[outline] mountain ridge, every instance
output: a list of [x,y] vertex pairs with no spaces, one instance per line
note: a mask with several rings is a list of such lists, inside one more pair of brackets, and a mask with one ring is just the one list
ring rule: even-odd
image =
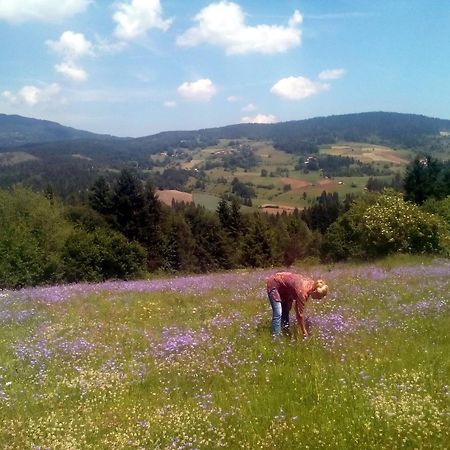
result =
[[100,134],[78,129],[58,123],[53,121],[22,116],[15,114],[11,115],[0,113],[0,148],[13,148],[35,143],[41,143],[83,139],[110,139],[115,137],[105,134]]
[[171,145],[202,136],[207,139],[236,139],[242,137],[270,139],[288,133],[292,134],[294,129],[299,138],[310,138],[311,134],[335,132],[342,127],[354,127],[353,133],[359,134],[380,132],[381,129],[388,130],[387,136],[399,132],[401,128],[413,135],[430,133],[435,134],[441,131],[450,131],[450,120],[430,117],[424,115],[378,111],[367,112],[325,116],[320,116],[306,119],[285,121],[271,124],[242,123],[194,130],[179,130],[165,131],[134,138],[116,136],[108,134],[100,134],[82,130],[60,124],[56,122],[17,115],[0,114],[0,149],[17,148],[34,144],[42,144],[82,140],[120,142],[136,147],[158,141],[170,141]]

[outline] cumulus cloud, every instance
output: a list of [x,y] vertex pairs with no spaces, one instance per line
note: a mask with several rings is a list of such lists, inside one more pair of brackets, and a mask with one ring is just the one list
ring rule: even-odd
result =
[[132,1],[117,3],[115,6],[116,11],[113,16],[113,20],[117,23],[115,30],[115,34],[118,38],[126,41],[131,40],[143,35],[151,28],[156,28],[165,31],[171,26],[172,19],[163,20],[162,15],[162,10],[160,0],[130,0]]
[[55,70],[59,73],[68,78],[74,81],[86,81],[88,77],[87,72],[82,68],[76,65],[72,62],[63,62],[60,64],[55,65]]
[[76,33],[69,30],[62,33],[58,41],[47,40],[46,42],[47,46],[55,52],[64,57],[65,59],[70,60],[76,59],[83,56],[89,55],[93,55],[93,46],[91,42],[85,38],[85,36],[81,33]]
[[181,46],[194,46],[205,43],[222,47],[226,50],[227,54],[263,53],[267,54],[284,52],[291,48],[301,44],[301,31],[299,27],[303,20],[302,15],[296,10],[286,26],[276,25],[262,25],[250,26],[245,24],[245,14],[239,5],[233,2],[225,1],[211,4],[200,11],[195,17],[196,25],[177,38],[177,44]]
[[185,82],[179,86],[177,90],[181,96],[189,100],[198,101],[208,101],[218,92],[211,80],[207,79],[200,79],[193,82]]
[[270,92],[283,98],[289,100],[301,100],[325,90],[329,89],[329,84],[313,81],[307,78],[301,76],[295,77],[291,76],[280,80],[272,86]]
[[94,56],[94,45],[81,33],[77,33],[69,30],[62,33],[60,37],[57,41],[47,40],[46,43],[48,47],[63,58],[63,61],[55,66],[56,71],[68,79],[79,82],[87,80],[88,76],[86,71],[74,61],[86,56]]
[[338,79],[342,77],[345,73],[345,70],[341,68],[342,69],[333,69],[321,71],[319,75],[319,79],[324,80],[329,80]]
[[57,22],[73,16],[86,10],[92,0],[0,0],[0,20],[3,20],[14,23],[21,23],[30,21],[53,22]]
[[10,91],[6,91],[2,92],[2,97],[10,103],[13,104],[25,104],[29,106],[34,106],[41,103],[47,103],[59,93],[61,89],[59,85],[55,83],[39,87],[32,85],[27,85],[25,86],[15,93]]
[[276,122],[276,118],[274,115],[270,114],[257,114],[256,116],[252,117],[242,117],[241,119],[241,123],[250,123],[267,124],[274,123]]

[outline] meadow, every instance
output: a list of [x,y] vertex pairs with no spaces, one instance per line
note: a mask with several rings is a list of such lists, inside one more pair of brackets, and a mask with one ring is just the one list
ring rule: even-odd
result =
[[274,340],[270,334],[271,313],[263,282],[274,269],[173,277],[136,281],[114,281],[96,284],[71,284],[0,292],[0,447],[4,449],[356,449],[449,449],[450,437],[450,313],[450,260],[405,257],[358,265],[300,266],[295,269],[326,280],[331,291],[325,300],[308,302],[307,313],[311,337],[303,340],[295,330],[295,318],[291,317],[291,334]]

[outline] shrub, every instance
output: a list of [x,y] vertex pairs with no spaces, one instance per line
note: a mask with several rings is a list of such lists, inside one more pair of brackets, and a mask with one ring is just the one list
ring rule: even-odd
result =
[[144,271],[145,263],[145,251],[137,242],[129,242],[122,234],[106,229],[100,229],[91,233],[81,230],[75,230],[67,240],[63,253],[64,279],[74,282],[83,281],[97,281],[114,278],[126,279],[135,277]]
[[368,255],[384,255],[396,252],[419,253],[438,253],[445,250],[448,233],[442,219],[437,216],[425,212],[416,205],[405,201],[399,196],[390,191],[385,191],[374,205],[369,206],[362,217],[362,237]]
[[0,287],[17,287],[58,281],[61,276],[61,251],[67,237],[71,231],[71,227],[64,217],[63,208],[57,201],[48,199],[43,195],[21,187],[16,187],[9,191],[0,190],[0,255]]
[[448,254],[450,249],[450,240],[449,231],[443,219],[425,211],[418,206],[409,202],[405,202],[400,195],[391,190],[385,190],[383,194],[376,194],[372,193],[355,201],[351,206],[348,212],[339,217],[337,221],[330,226],[324,237],[321,248],[321,258],[325,261],[333,261],[349,259],[361,259],[369,257],[383,256],[397,252],[410,253],[437,253]]

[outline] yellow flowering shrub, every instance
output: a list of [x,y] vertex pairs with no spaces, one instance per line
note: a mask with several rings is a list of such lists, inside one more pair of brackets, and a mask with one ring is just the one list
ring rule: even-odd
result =
[[418,206],[409,202],[405,202],[402,197],[390,191],[385,191],[374,204],[368,207],[362,217],[362,237],[368,254],[376,255],[396,252],[419,253],[436,253],[445,251],[448,245],[448,232],[441,218],[432,214],[425,212]]

